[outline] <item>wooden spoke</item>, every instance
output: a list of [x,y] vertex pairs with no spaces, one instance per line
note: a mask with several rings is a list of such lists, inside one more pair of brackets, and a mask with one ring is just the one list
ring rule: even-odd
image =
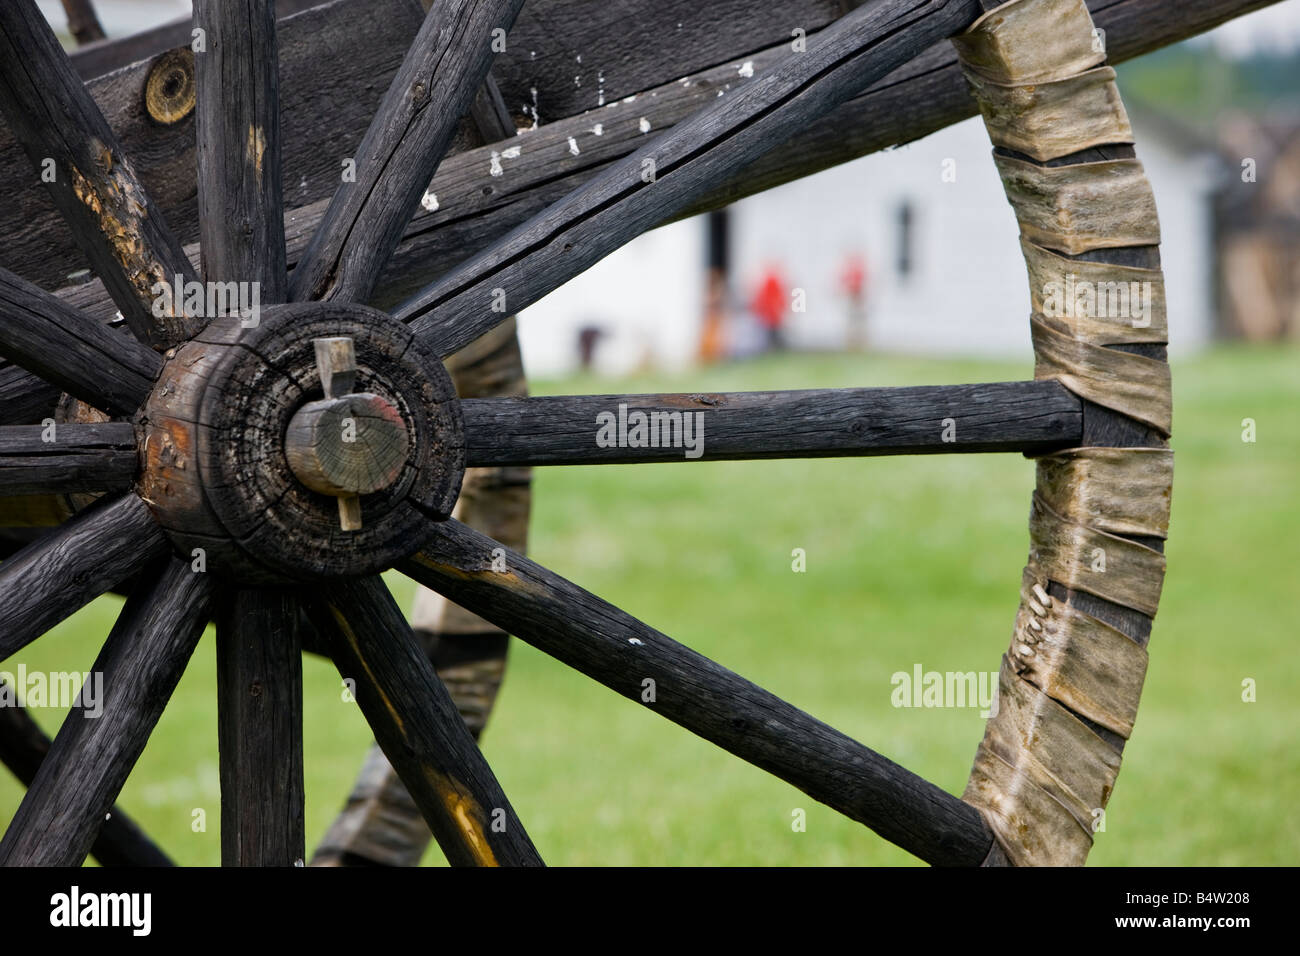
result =
[[[207,50],[196,55],[198,197],[203,273],[208,282],[241,282],[256,285],[261,304],[284,302],[288,290],[284,238],[276,20],[273,0],[195,0],[193,25],[206,33]],[[297,639],[297,608],[290,598],[279,592],[237,591],[221,603],[217,639],[222,862],[239,866],[300,866],[305,855],[302,737],[301,649]]]
[[0,496],[27,495],[78,492],[119,492],[131,489],[138,462],[134,428],[129,422],[93,424],[67,424],[0,427]]
[[1078,444],[1083,429],[1081,401],[1054,380],[971,385],[733,393],[581,396],[462,400],[469,466],[597,464],[662,461],[785,458],[1012,451],[1036,454]]
[[126,603],[90,673],[102,676],[102,712],[95,716],[81,706],[72,708],[0,844],[0,865],[73,866],[80,865],[170,697],[208,621],[212,578],[204,573],[195,573],[188,562],[173,556],[166,561],[152,587],[139,587]]
[[382,102],[355,157],[355,177],[340,184],[310,244],[292,275],[292,298],[297,301],[333,299],[366,303],[444,154],[460,118],[468,111],[490,67],[496,35],[505,38],[523,0],[440,0],[431,7],[417,37]]
[[655,226],[699,198],[714,184],[747,165],[768,149],[804,130],[808,123],[938,41],[961,31],[982,13],[978,0],[885,0],[858,8],[818,35],[805,52],[788,54],[759,82],[739,88],[619,162],[398,308],[395,317],[408,322],[443,356],[458,350],[515,312],[535,302],[639,234]]
[[14,366],[0,367],[0,426],[26,424],[42,421],[53,411],[62,393],[61,389],[45,382],[33,374]]
[[753,764],[777,776],[926,861],[938,865],[978,865],[988,854],[993,839],[978,810],[708,659],[520,555],[505,549],[506,572],[499,571],[500,544],[453,519],[436,524],[436,536],[422,554],[398,566],[408,576],[630,699],[641,701],[647,678],[657,688],[652,710]]
[[[203,271],[206,281],[255,283],[262,303],[282,303],[287,293],[281,176],[281,144],[275,9],[272,0],[195,0],[193,22],[207,33],[208,50],[196,56],[199,207]],[[297,638],[298,607],[282,592],[236,591],[223,601],[217,619],[217,640],[222,862],[234,866],[301,866],[305,855],[302,732],[301,648]]]
[[540,865],[542,861],[457,711],[455,705],[381,579],[372,577],[344,580],[303,594],[307,609],[317,628],[330,643],[333,659],[344,679],[355,682],[355,697],[374,732],[376,739],[416,802],[451,865]]
[[106,35],[97,17],[92,0],[61,0],[65,12],[69,31],[79,45],[105,39]]
[[305,856],[302,733],[301,647],[298,640],[298,604],[288,593],[275,591],[237,591],[223,600],[217,616],[218,701],[221,798],[221,840],[223,865],[254,866],[301,866]]
[[[377,744],[371,748],[341,812],[319,842],[310,865],[350,865],[414,866],[420,859],[432,836],[421,812]],[[427,594],[419,596],[410,622],[476,742],[481,737],[498,693],[506,664],[508,637],[494,626],[443,600],[436,606]],[[465,474],[456,511],[461,520],[525,551],[532,475],[527,468],[473,469]],[[515,321],[511,320],[446,363],[459,396],[516,396],[527,392]],[[514,125],[490,72],[470,110],[483,142],[498,142],[514,134]]]
[[91,405],[113,414],[132,415],[143,403],[162,365],[159,355],[10,272],[0,268],[0,354]]
[[56,530],[23,548],[0,566],[0,662],[12,655],[63,619],[167,551],[167,541],[146,506],[135,494],[129,493],[114,499],[101,501],[83,511]]
[[[373,746],[340,813],[318,844],[310,865],[360,865],[415,866],[432,837],[419,810],[378,746]],[[409,620],[475,740],[480,739],[494,706],[505,670],[509,644],[507,635],[488,622],[421,588]],[[455,510],[458,519],[521,552],[526,552],[531,496],[531,470],[526,468],[484,468],[467,470]],[[459,396],[515,396],[526,394],[527,384],[514,320],[447,361]],[[482,126],[483,136],[501,138],[502,125],[492,123],[489,115]]]
[[195,55],[198,200],[203,271],[206,281],[258,283],[261,303],[282,303],[287,292],[281,175],[281,147],[275,0],[194,0],[193,24],[206,33],[205,49]]
[[34,0],[11,0],[0,5],[0,109],[32,162],[36,176],[45,184],[94,271],[100,276],[137,338],[161,349],[197,332],[201,324],[176,308],[155,310],[158,282],[173,284],[175,275],[193,278],[193,269],[178,243],[157,213],[103,115],[82,84]]
[[[114,804],[90,849],[90,854],[103,866],[172,866],[172,861],[139,827],[124,811]],[[30,786],[50,749],[51,741],[30,716],[24,706],[5,706],[0,708],[0,760],[24,786]],[[12,687],[7,692],[18,693]]]
[[[193,25],[207,34],[209,48],[194,59],[198,113],[199,221],[204,280],[246,282],[259,286],[260,303],[282,303],[287,293],[281,169],[276,12],[272,0],[195,0]],[[302,866],[305,849],[303,830],[303,701],[302,650],[298,642],[298,607],[286,593],[241,591],[229,595],[217,616],[217,691],[221,778],[221,862],[228,866]]]

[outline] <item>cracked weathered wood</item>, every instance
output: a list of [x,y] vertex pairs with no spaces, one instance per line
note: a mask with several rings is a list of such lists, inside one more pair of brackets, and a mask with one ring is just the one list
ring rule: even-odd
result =
[[221,832],[222,864],[230,866],[301,866],[305,857],[302,725],[301,647],[298,640],[298,604],[289,592],[237,590],[224,596],[216,614],[218,727],[221,797]]
[[328,589],[305,590],[302,596],[314,624],[329,642],[332,658],[343,679],[353,682],[356,700],[384,751],[418,805],[451,865],[540,865],[542,861],[447,692],[381,579],[371,577],[337,581]]
[[463,399],[468,466],[552,465],[989,452],[1020,452],[1031,454],[1077,445],[1084,429],[1081,402],[1058,383],[1049,381],[895,388],[831,389],[767,392],[571,396],[532,398]]
[[194,0],[193,25],[206,33],[205,49],[195,53],[198,202],[203,273],[206,281],[257,283],[261,304],[282,303],[288,290],[284,240],[278,57],[274,0]]
[[[289,3],[277,2],[281,120],[284,195],[289,208],[329,199],[341,179],[343,160],[352,155],[421,22],[421,10],[415,0],[336,0],[290,16],[284,14],[313,4],[304,0]],[[123,46],[125,58],[112,64],[121,69],[88,80],[86,88],[107,118],[161,216],[181,241],[197,248],[196,116],[193,110],[170,123],[160,123],[150,113],[144,93],[165,55],[190,54],[174,64],[193,91],[195,54],[191,51],[191,23],[188,17],[182,29],[167,37],[167,44],[134,52],[133,38],[93,48],[97,58]],[[4,203],[0,205],[0,263],[48,290],[77,281],[68,277],[88,266],[38,178],[27,174],[28,161],[12,132],[0,122],[0,168],[9,176]],[[89,49],[71,54],[74,64],[92,54]],[[117,307],[112,304],[98,316],[109,318]]]
[[442,356],[459,350],[506,318],[506,314],[525,308],[637,236],[696,202],[718,181],[736,173],[768,149],[802,132],[808,123],[938,41],[963,30],[981,13],[975,0],[890,0],[856,9],[823,31],[805,52],[789,52],[759,81],[724,97],[618,162],[441,280],[430,285],[393,311]]
[[72,708],[0,843],[0,865],[49,866],[78,866],[83,861],[182,674],[208,620],[211,576],[192,571],[189,562],[170,556],[150,586],[142,587],[129,597],[91,671],[103,675],[102,713],[94,719],[83,716],[81,707]]
[[167,347],[195,333],[202,325],[173,307],[169,310],[153,308],[157,297],[156,284],[181,274],[191,279],[195,274],[182,248],[154,206],[104,116],[75,72],[34,0],[13,0],[0,6],[0,109],[31,160],[31,176],[45,185],[81,249],[139,339],[159,349]]
[[296,477],[312,490],[342,498],[371,494],[389,487],[398,477],[404,467],[409,449],[407,428],[396,408],[381,396],[370,393],[358,393],[308,403],[293,416],[284,437],[285,455]]
[[9,360],[96,407],[114,414],[132,415],[144,401],[163,363],[157,353],[72,307],[7,270],[0,268],[0,350]]
[[95,493],[127,491],[131,488],[138,465],[135,431],[131,423],[63,424],[0,427],[0,496],[33,495],[80,492]]
[[523,0],[445,0],[433,5],[377,111],[355,156],[355,176],[339,185],[310,244],[292,274],[291,295],[295,301],[331,299],[366,303],[446,150],[462,116],[468,110],[492,63],[494,32],[509,30]]
[[297,479],[312,490],[336,497],[341,529],[349,532],[362,529],[361,496],[386,488],[398,477],[410,448],[406,428],[396,407],[374,393],[349,394],[355,385],[357,370],[354,339],[347,336],[331,336],[314,339],[315,362],[324,395],[322,400],[311,402],[296,411],[284,436],[285,456]]
[[[212,323],[200,336],[177,351],[145,407],[141,493],[186,554],[194,547],[206,548],[209,566],[237,576],[245,585],[380,571],[414,548],[426,524],[423,514],[450,514],[462,476],[463,436],[459,409],[448,374],[398,322],[360,306],[331,303],[292,303],[265,308],[258,326],[241,327],[238,323]],[[361,531],[339,531],[338,510],[297,480],[283,453],[283,437],[296,408],[316,397],[319,379],[312,342],[344,331],[354,334],[360,385],[382,390],[407,424],[411,450],[404,477],[387,493],[372,496]]]
[[[138,31],[128,36],[115,37],[106,42],[80,47],[70,52],[69,56],[74,68],[83,79],[88,81],[181,47],[189,46],[192,41],[192,16],[186,16]],[[276,12],[279,19],[284,20],[310,8],[324,5],[318,0],[276,0]]]
[[[924,860],[937,865],[976,865],[986,858],[993,837],[975,808],[561,577],[506,548],[504,572],[493,568],[498,543],[452,519],[438,524],[433,544],[422,554],[397,566],[407,575],[615,691],[789,783]],[[644,703],[645,680],[654,681],[654,702]]]
[[35,375],[17,366],[0,366],[0,426],[36,423],[52,415],[62,393],[59,387],[46,383]]
[[[172,866],[173,862],[119,806],[113,805],[89,852],[102,866]],[[50,739],[22,706],[0,706],[0,760],[24,786],[30,786],[51,746]],[[6,692],[17,695],[18,691],[10,686]]]
[[28,545],[0,564],[0,635],[0,662],[7,658],[90,601],[168,551],[169,544],[144,503],[132,492],[113,499],[105,499],[81,512],[53,532]]

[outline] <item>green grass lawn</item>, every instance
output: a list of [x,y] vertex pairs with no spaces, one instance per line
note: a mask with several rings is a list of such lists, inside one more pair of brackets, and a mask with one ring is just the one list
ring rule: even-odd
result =
[[[905,709],[892,707],[890,676],[919,664],[929,671],[994,670],[1008,642],[1026,550],[1033,465],[1013,455],[556,468],[536,473],[531,554],[535,559],[951,791],[961,793],[983,727],[977,709]],[[1141,711],[1092,864],[1295,864],[1300,862],[1300,658],[1295,643],[1300,607],[1300,352],[1231,348],[1174,364],[1176,474],[1168,569]],[[797,791],[515,641],[507,681],[484,742],[485,752],[542,854],[551,864],[908,864],[915,860]],[[219,862],[213,640],[208,633],[120,801],[179,862]],[[626,382],[584,379],[534,385],[537,393],[742,389],[950,383],[1028,378],[1030,365],[835,355],[800,355]],[[342,803],[370,737],[355,705],[341,700],[339,677],[328,664],[310,658],[305,665],[308,842],[317,841]],[[105,597],[5,664],[41,670],[88,669],[121,601]],[[23,793],[12,777],[0,778],[0,820],[11,816]],[[808,555],[805,574],[790,570],[794,547]],[[52,732],[62,714],[47,709],[35,715]],[[1257,422],[1257,442],[1242,442],[1244,418]],[[792,831],[792,810],[807,811],[806,832]],[[1257,702],[1241,701],[1246,677],[1257,683]],[[194,832],[194,810],[206,810],[206,832]],[[393,585],[408,602],[411,586],[399,579]]]

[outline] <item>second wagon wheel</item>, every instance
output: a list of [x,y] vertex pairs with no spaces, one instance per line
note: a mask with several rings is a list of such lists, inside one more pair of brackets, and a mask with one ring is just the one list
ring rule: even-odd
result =
[[[356,182],[340,186],[307,252],[288,276],[283,243],[273,9],[259,0],[194,3],[209,49],[198,61],[199,189],[204,278],[261,284],[261,315],[154,313],[152,287],[174,275],[196,280],[31,0],[0,10],[0,105],[37,166],[54,159],[53,197],[140,343],[110,331],[10,273],[2,274],[0,350],[76,397],[134,422],[62,426],[53,450],[26,426],[0,430],[3,489],[104,491],[104,498],[0,566],[0,659],[122,579],[142,574],[94,668],[104,674],[103,717],[65,722],[0,845],[0,863],[71,864],[83,859],[215,607],[218,621],[224,860],[231,863],[289,864],[303,859],[300,684],[296,615],[304,607],[393,765],[452,864],[538,864],[541,859],[377,572],[392,567],[638,703],[645,679],[656,682],[655,712],[765,769],[932,864],[1081,863],[1092,843],[1092,822],[1109,799],[1145,673],[1146,644],[1160,589],[1171,477],[1169,381],[1155,211],[1119,97],[1083,0],[880,0],[849,13],[749,84],[654,139],[386,315],[363,305],[490,64],[492,31],[509,29],[522,0],[448,0],[434,4],[356,156]],[[997,714],[990,720],[964,797],[960,800],[452,517],[465,467],[630,462],[676,458],[681,449],[600,438],[605,415],[625,404],[628,427],[684,427],[685,415],[705,416],[706,460],[1014,450],[1037,457],[1030,554]],[[836,104],[940,40],[953,37],[985,118],[1029,267],[1037,381],[997,385],[764,393],[457,400],[442,361],[640,233],[684,210],[705,190]],[[1099,304],[1136,285],[1152,291],[1152,309],[1140,323]],[[60,472],[48,466],[51,454],[97,460],[99,468]],[[208,557],[203,574],[190,563],[196,548]]]

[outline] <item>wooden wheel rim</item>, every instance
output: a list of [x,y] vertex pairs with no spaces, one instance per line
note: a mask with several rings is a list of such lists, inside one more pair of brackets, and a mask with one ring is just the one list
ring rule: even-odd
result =
[[[1017,215],[1030,285],[1037,378],[1056,378],[1085,400],[1082,447],[1040,458],[1031,514],[1031,545],[1011,647],[1003,659],[999,682],[1000,711],[990,719],[964,797],[983,812],[998,840],[992,863],[1081,865],[1101,824],[1133,723],[1146,667],[1145,649],[1163,578],[1173,460],[1168,448],[1170,400],[1159,227],[1150,187],[1132,150],[1132,131],[1105,56],[1104,42],[1082,0],[1014,0],[991,10],[954,41],[982,111],[1008,199]],[[1118,291],[1145,290],[1147,310],[1119,309]],[[1114,302],[1088,304],[1087,290],[1111,290]]]

